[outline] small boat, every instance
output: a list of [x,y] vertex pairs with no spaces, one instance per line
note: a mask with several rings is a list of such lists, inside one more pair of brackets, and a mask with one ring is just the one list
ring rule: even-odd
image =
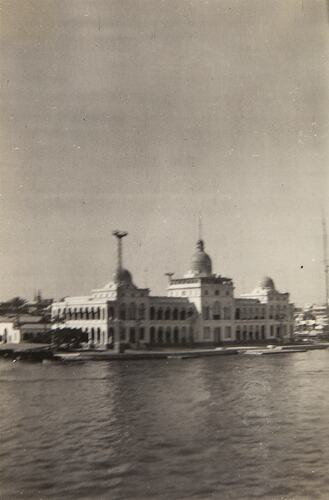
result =
[[84,360],[80,355],[80,353],[59,353],[55,355],[55,360],[59,360],[65,362],[84,362]]
[[305,352],[308,350],[306,349],[299,349],[289,348],[282,349],[281,347],[277,347],[275,348],[260,350],[256,350],[240,351],[241,354],[246,355],[258,356],[261,355],[276,355],[285,354],[296,353]]
[[263,353],[263,351],[260,351],[251,350],[247,351],[240,351],[241,354],[246,355],[262,355]]
[[175,355],[169,355],[168,354],[167,359],[190,359],[199,357],[198,355],[190,354],[184,354],[178,355],[179,354]]

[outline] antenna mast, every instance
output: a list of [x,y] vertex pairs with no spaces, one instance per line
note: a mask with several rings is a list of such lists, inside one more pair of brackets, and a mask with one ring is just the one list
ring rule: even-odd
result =
[[201,240],[202,240],[202,213],[200,212],[199,211],[198,227],[198,239]]

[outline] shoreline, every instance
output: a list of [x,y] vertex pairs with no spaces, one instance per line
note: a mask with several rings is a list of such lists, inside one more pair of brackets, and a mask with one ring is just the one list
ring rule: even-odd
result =
[[134,360],[179,359],[191,359],[205,357],[213,357],[233,355],[258,354],[273,354],[277,355],[304,352],[310,350],[329,349],[329,342],[323,343],[305,345],[299,344],[289,344],[281,346],[274,346],[270,348],[263,345],[240,345],[224,347],[210,348],[181,349],[167,348],[152,350],[136,350],[128,349],[121,353],[117,353],[110,350],[102,351],[87,351],[83,350],[67,352],[53,352],[49,345],[41,344],[6,344],[0,346],[0,358],[16,361],[20,360],[40,362],[44,361],[65,362],[115,361],[120,360],[129,361]]

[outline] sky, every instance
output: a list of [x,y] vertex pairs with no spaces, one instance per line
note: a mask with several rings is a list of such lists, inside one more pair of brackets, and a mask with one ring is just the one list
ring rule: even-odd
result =
[[202,213],[202,235],[216,273],[233,278],[237,295],[251,291],[265,274],[272,277],[279,291],[288,291],[296,305],[325,301],[321,216],[326,218],[329,232],[328,131],[329,58],[328,51],[328,14],[325,0],[87,0],[0,0],[0,60],[1,86],[0,131],[0,301],[18,295],[29,298],[40,288],[44,296],[57,298],[69,295],[84,295],[110,281],[116,264],[116,243],[111,233],[115,228],[128,231],[124,244],[124,262],[138,286],[151,288],[153,294],[166,294],[166,271],[173,271],[178,278],[188,271],[198,235],[198,217]]

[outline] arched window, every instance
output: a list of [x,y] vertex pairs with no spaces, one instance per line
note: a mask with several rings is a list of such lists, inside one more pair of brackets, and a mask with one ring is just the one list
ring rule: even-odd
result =
[[91,328],[91,339],[93,343],[96,343],[95,334],[94,328]]
[[114,319],[114,309],[111,305],[111,307],[109,307],[108,314],[110,320]]
[[163,330],[161,326],[158,330],[158,340],[159,344],[163,344]]
[[173,320],[177,320],[178,318],[178,310],[175,308],[173,311]]
[[185,320],[186,318],[186,312],[184,308],[182,311],[181,309],[180,316],[180,320]]
[[181,337],[182,343],[184,343],[186,342],[186,328],[184,325],[181,330],[182,339]]
[[235,319],[240,319],[240,310],[238,307],[235,311]]
[[156,328],[152,327],[150,329],[150,343],[153,344],[155,343],[155,329]]
[[213,319],[216,320],[221,319],[220,312],[220,304],[217,300],[213,305]]
[[163,313],[162,308],[159,308],[157,311],[157,320],[162,320],[163,316]]
[[121,320],[125,320],[126,318],[126,309],[125,304],[121,304],[120,307],[120,311],[119,316]]
[[101,333],[100,328],[97,328],[97,343],[99,343],[100,345],[101,341]]
[[189,340],[192,344],[193,342],[193,328],[194,327],[190,326],[189,331]]
[[133,344],[136,342],[136,337],[135,328],[130,328],[129,335],[129,342]]
[[139,330],[139,339],[143,341],[145,336],[145,332],[144,327],[140,327]]
[[139,305],[138,312],[138,316],[140,320],[144,320],[145,318],[145,310],[146,312],[145,303],[144,305],[143,303]]
[[188,318],[189,317],[192,317],[193,315],[193,310],[190,308],[187,313]]
[[129,306],[128,315],[128,319],[131,320],[135,320],[136,318],[136,307],[135,303],[131,303]]
[[165,335],[165,340],[166,344],[170,344],[171,342],[171,331],[170,327],[167,327]]
[[261,338],[264,339],[265,339],[265,327],[263,324],[261,327]]
[[175,327],[174,330],[174,343],[177,344],[179,343],[179,332],[177,327]]
[[168,307],[165,311],[165,315],[163,316],[165,316],[165,320],[170,320],[171,314],[170,315],[170,310]]
[[150,320],[154,320],[155,318],[155,311],[154,307],[151,307],[150,310]]
[[113,327],[110,327],[109,330],[109,337],[108,341],[109,343],[113,343],[114,335],[114,331]]

